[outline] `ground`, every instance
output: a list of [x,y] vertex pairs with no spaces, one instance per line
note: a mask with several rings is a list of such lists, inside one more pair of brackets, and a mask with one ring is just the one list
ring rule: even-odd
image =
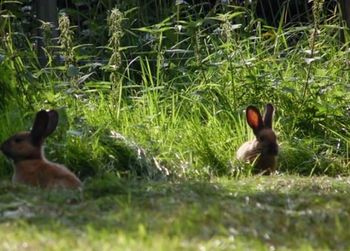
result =
[[120,180],[109,177],[99,180],[87,181],[83,192],[54,191],[48,192],[21,186],[13,186],[7,181],[2,182],[0,186],[0,250],[193,250],[318,250],[322,249],[329,250],[350,248],[350,233],[348,229],[350,222],[350,178],[278,176],[264,177],[257,176],[239,179],[217,179],[210,181],[134,181]]

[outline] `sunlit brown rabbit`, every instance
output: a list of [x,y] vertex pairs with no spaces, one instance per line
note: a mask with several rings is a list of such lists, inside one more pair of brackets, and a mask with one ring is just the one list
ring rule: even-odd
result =
[[267,174],[272,172],[276,170],[277,164],[277,157],[279,150],[279,144],[278,146],[276,135],[272,128],[272,124],[273,118],[274,108],[272,104],[267,104],[265,110],[264,118],[263,119],[259,111],[256,107],[252,106],[248,106],[246,110],[246,118],[249,126],[252,128],[256,138],[241,145],[237,152],[237,159],[254,164],[255,169],[259,172],[263,172]]
[[11,180],[15,183],[20,183],[43,188],[68,188],[73,189],[81,187],[81,181],[71,172],[65,166],[50,162],[45,158],[42,146],[46,137],[53,133],[57,126],[58,122],[58,113],[54,110],[46,111],[41,109],[37,114],[31,131],[20,132],[14,135],[1,144],[1,150],[8,158],[14,160],[14,174]]

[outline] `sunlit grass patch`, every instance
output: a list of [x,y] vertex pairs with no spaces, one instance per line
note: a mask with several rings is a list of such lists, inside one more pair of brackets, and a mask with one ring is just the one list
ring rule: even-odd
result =
[[145,182],[134,180],[116,179],[107,186],[93,182],[87,182],[83,193],[67,193],[63,191],[46,192],[21,186],[14,187],[8,183],[1,183],[0,206],[0,247],[6,250],[18,250],[26,246],[30,249],[41,250],[63,250],[68,247],[79,250],[107,250],[114,246],[116,250],[134,249],[153,250],[197,250],[201,247],[214,250],[251,249],[266,250],[273,248],[290,250],[301,249],[317,250],[322,249],[342,249],[350,245],[347,227],[349,223],[350,205],[348,179],[322,177],[314,178],[301,178],[297,176],[281,176],[261,177],[257,176],[232,180],[226,179],[217,179],[210,182],[183,181],[171,182]]

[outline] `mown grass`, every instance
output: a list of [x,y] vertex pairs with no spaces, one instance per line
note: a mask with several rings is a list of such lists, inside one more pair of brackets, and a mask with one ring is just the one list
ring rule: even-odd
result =
[[216,179],[209,182],[192,181],[158,182],[126,181],[110,177],[102,182],[95,181],[85,183],[86,188],[83,193],[49,192],[18,186],[14,187],[5,182],[1,182],[0,209],[0,245],[2,250],[140,250],[269,250],[273,249],[284,250],[334,250],[346,249],[350,247],[348,227],[350,218],[349,179],[321,177],[315,178],[303,178],[296,176],[283,176],[261,177],[257,176],[238,180]]

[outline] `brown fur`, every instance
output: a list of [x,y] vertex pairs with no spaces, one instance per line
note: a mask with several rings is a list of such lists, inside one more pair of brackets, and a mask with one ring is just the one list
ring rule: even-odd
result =
[[13,178],[13,182],[17,183],[21,183],[33,186],[36,186],[44,188],[69,188],[71,189],[80,187],[81,183],[79,179],[71,172],[64,166],[46,161],[40,160],[25,160],[20,162],[15,165],[15,172]]
[[1,146],[1,150],[6,156],[14,161],[14,174],[11,180],[15,183],[19,183],[44,188],[66,188],[73,189],[81,187],[81,181],[71,172],[65,166],[50,162],[45,158],[42,147],[44,139],[54,131],[57,125],[58,120],[58,116],[57,112],[53,111],[48,112],[44,111],[40,111],[37,115],[32,131],[24,132],[20,132],[7,139]]
[[246,112],[247,116],[247,121],[250,127],[252,128],[256,138],[241,145],[237,152],[237,159],[243,161],[250,163],[254,163],[254,167],[258,172],[262,172],[266,174],[273,172],[277,169],[277,157],[279,148],[276,135],[272,128],[272,122],[274,109],[271,104],[267,104],[264,119],[261,115],[257,108],[252,106],[248,107]]

